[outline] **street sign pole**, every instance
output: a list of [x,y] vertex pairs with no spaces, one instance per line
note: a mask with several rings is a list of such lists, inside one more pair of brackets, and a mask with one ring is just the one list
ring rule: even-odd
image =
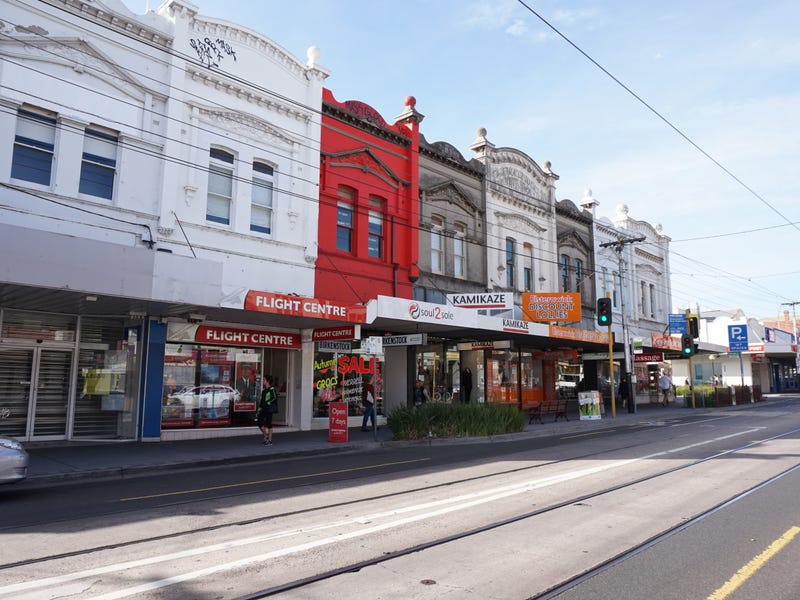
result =
[[[696,402],[694,382],[693,358],[690,354],[688,361],[689,381],[690,388],[692,409],[696,409]],[[687,332],[689,330],[690,309],[687,308],[685,312],[686,326]]]

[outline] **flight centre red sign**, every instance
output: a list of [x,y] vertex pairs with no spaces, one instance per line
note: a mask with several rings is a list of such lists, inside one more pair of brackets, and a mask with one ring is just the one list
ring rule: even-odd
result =
[[250,290],[245,299],[244,306],[245,310],[292,316],[305,317],[360,323],[366,321],[366,307],[359,305],[348,305],[321,299],[295,296]]

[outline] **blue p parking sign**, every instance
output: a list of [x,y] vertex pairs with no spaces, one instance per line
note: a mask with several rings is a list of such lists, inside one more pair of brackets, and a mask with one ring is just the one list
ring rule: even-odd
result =
[[748,342],[748,334],[746,325],[728,325],[729,351],[733,352],[746,351],[749,349]]

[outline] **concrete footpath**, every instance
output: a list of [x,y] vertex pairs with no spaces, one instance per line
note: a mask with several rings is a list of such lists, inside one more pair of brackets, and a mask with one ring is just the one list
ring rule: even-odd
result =
[[612,419],[610,412],[598,420],[580,420],[578,414],[569,414],[569,421],[554,422],[552,416],[544,416],[544,423],[526,424],[523,432],[488,437],[422,440],[418,441],[394,441],[392,432],[384,426],[376,432],[363,432],[358,428],[350,428],[347,442],[327,442],[328,430],[296,431],[283,431],[275,427],[272,446],[263,446],[260,433],[254,425],[251,435],[165,442],[114,441],[110,442],[45,442],[24,444],[30,456],[28,478],[13,487],[28,487],[103,478],[125,478],[161,470],[230,464],[279,458],[291,458],[339,452],[353,452],[411,444],[426,444],[496,442],[588,432],[599,429],[646,424],[691,414],[711,413],[737,407],[685,409],[682,400],[666,408],[658,404],[639,405],[634,415],[622,409]]

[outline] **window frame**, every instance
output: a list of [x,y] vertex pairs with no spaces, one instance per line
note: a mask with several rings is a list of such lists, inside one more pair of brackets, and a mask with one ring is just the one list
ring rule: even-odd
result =
[[372,258],[381,259],[385,258],[385,230],[384,226],[386,201],[380,197],[374,196],[369,196],[369,207],[367,217],[367,255]]
[[[231,151],[220,147],[212,146],[209,151],[209,158],[206,209],[206,221],[220,225],[230,225],[235,192],[234,187],[236,157]],[[220,194],[216,189],[212,191],[212,180],[213,176],[228,182],[229,195]],[[222,205],[225,201],[227,204],[227,218],[210,212],[212,198]]]
[[[24,108],[18,108],[11,164],[10,178],[49,187],[52,183],[53,171],[55,159],[55,147],[57,128],[56,116]],[[30,137],[21,134],[27,133],[34,134],[37,125],[47,127],[48,136]],[[46,176],[37,177],[30,175],[40,169]],[[20,127],[24,119],[30,122],[27,127]]]
[[466,268],[466,224],[457,221],[454,225],[453,248],[453,273],[456,278],[464,279],[467,277]]
[[514,288],[516,279],[515,275],[516,259],[516,242],[513,238],[507,237],[505,241],[505,250],[506,288]]
[[431,272],[440,274],[443,273],[444,257],[444,246],[443,242],[444,222],[443,218],[437,215],[431,215],[430,241],[431,257]]
[[[251,180],[251,200],[250,231],[271,236],[273,231],[274,201],[274,185],[275,171],[274,166],[262,160],[253,160],[252,165],[253,174]],[[259,197],[259,190],[269,190],[265,194],[265,202]],[[265,224],[259,223],[254,216],[263,214],[265,216],[262,220]]]
[[[356,194],[354,189],[343,186],[339,186],[337,194],[338,196],[336,208],[336,250],[342,252],[353,254],[355,251],[355,208]],[[350,217],[343,222],[340,218],[344,213]],[[348,248],[343,248],[341,242],[346,239]]]
[[[108,200],[113,200],[117,170],[117,157],[119,149],[119,133],[106,130],[93,126],[87,126],[84,131],[84,145],[81,160],[81,164],[78,193]],[[90,139],[98,141],[100,146],[104,144],[112,146],[107,156],[88,152],[86,147],[91,145]]]
[[561,278],[562,292],[570,292],[571,290],[570,279],[569,275],[570,265],[570,257],[566,254],[561,254],[561,264],[560,268],[561,274]]

